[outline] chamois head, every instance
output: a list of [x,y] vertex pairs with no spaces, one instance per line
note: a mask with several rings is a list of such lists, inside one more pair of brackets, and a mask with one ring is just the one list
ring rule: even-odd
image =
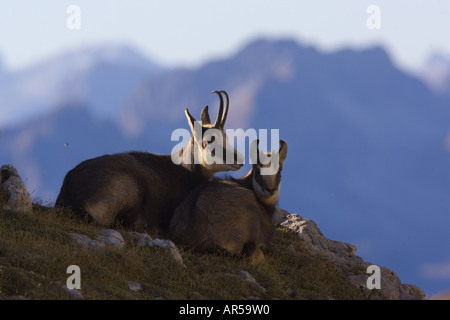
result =
[[[192,137],[188,147],[190,146],[190,152],[187,152],[187,155],[196,164],[200,164],[205,175],[210,176],[217,172],[224,171],[233,171],[238,170],[243,166],[244,158],[232,145],[228,143],[226,133],[225,135],[224,127],[228,112],[229,102],[228,94],[224,91],[212,91],[219,96],[220,102],[218,114],[214,124],[211,123],[208,111],[208,106],[204,107],[201,113],[201,122],[196,121],[186,108],[185,113],[191,129]],[[225,96],[225,106],[222,94]]]
[[[253,164],[251,173],[252,177],[252,186],[255,194],[260,202],[261,201],[264,205],[275,206],[278,202],[281,183],[281,177],[282,165],[286,158],[287,154],[287,144],[284,140],[280,140],[280,147],[278,151],[265,153],[261,152],[258,147],[259,143],[259,139],[252,142],[251,150],[257,155],[257,161]],[[274,161],[279,161],[274,165]],[[271,169],[275,168],[275,170],[268,170]]]

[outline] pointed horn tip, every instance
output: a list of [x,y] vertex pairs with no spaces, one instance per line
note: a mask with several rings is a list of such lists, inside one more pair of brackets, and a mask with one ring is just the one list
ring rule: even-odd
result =
[[191,116],[191,115],[188,109],[189,108],[185,108],[185,114],[189,116],[190,118]]

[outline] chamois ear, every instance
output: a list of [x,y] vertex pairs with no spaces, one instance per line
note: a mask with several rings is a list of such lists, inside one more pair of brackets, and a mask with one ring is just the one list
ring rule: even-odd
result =
[[208,110],[208,105],[206,105],[203,109],[201,113],[201,121],[203,125],[206,124],[211,124],[210,118]]
[[194,117],[189,113],[188,108],[186,108],[185,111],[186,116],[188,120],[189,125],[191,129],[192,134],[194,135],[195,129],[194,131],[195,126],[194,126],[196,121]]
[[285,160],[287,156],[287,144],[284,140],[280,140],[279,158],[280,165],[281,164],[285,161]]

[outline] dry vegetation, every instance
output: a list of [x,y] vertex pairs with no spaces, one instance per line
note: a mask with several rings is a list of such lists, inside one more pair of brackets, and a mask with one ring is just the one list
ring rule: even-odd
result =
[[[67,266],[75,264],[81,268],[81,294],[86,299],[240,299],[251,296],[263,299],[362,299],[359,290],[349,282],[343,271],[338,269],[332,262],[318,255],[313,256],[308,253],[297,236],[283,229],[278,229],[276,233],[274,253],[262,263],[256,266],[224,254],[197,254],[186,248],[180,248],[185,267],[176,262],[163,248],[140,247],[125,229],[116,228],[124,237],[126,244],[122,250],[106,248],[102,249],[89,249],[80,247],[68,233],[80,233],[92,237],[100,229],[97,225],[77,220],[50,207],[34,204],[34,214],[21,214],[0,209],[0,299],[74,299],[62,286],[70,275],[66,273]],[[240,270],[247,270],[267,292],[264,292],[244,281],[237,275]],[[142,290],[137,292],[130,290],[128,280],[142,284]]]

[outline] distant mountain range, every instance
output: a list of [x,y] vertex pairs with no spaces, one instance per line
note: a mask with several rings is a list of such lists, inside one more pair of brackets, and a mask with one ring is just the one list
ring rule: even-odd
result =
[[[280,137],[288,142],[289,149],[283,172],[283,182],[280,207],[315,220],[327,237],[355,244],[358,248],[357,254],[396,270],[403,281],[419,285],[428,293],[450,288],[450,271],[432,280],[423,268],[450,264],[450,96],[445,78],[439,78],[441,89],[436,90],[426,81],[397,69],[383,48],[375,47],[357,51],[348,49],[326,54],[291,40],[261,40],[249,43],[232,57],[209,62],[196,69],[165,69],[146,59],[129,47],[101,46],[67,53],[16,74],[10,74],[0,71],[0,164],[12,163],[17,167],[33,196],[51,202],[55,200],[66,172],[83,160],[104,154],[132,150],[139,150],[169,154],[176,143],[169,138],[175,128],[189,128],[183,112],[186,106],[197,119],[204,104],[210,104],[210,114],[216,113],[218,101],[210,92],[216,89],[227,90],[230,96],[230,110],[226,128],[280,129]],[[247,167],[233,176],[244,175]]]
[[[0,126],[15,124],[40,116],[66,104],[76,103],[90,105],[94,115],[99,115],[103,117],[110,117],[116,114],[123,103],[123,99],[143,77],[159,73],[162,68],[150,62],[132,48],[109,45],[102,46],[98,45],[66,52],[39,64],[13,74],[7,74],[4,70],[0,82],[0,97],[1,109]],[[0,75],[2,70],[0,63]]]

